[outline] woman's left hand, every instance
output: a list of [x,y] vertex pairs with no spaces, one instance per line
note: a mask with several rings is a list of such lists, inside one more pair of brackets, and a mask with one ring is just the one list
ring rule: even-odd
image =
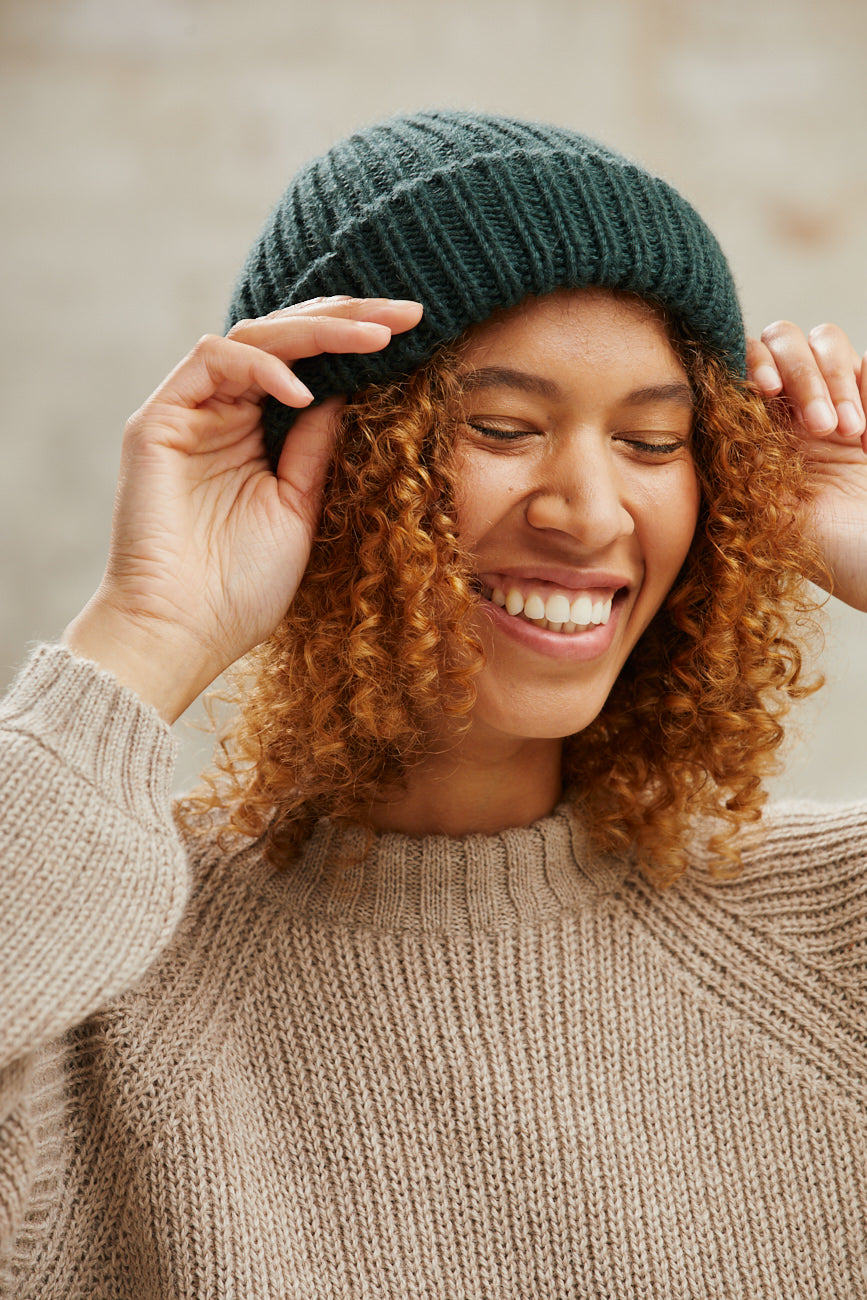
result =
[[816,543],[832,579],[832,594],[851,606],[867,612],[867,356],[859,358],[844,332],[834,325],[819,325],[807,336],[796,326],[783,320],[765,328],[760,340],[748,339],[747,360],[749,377],[765,397],[785,396],[792,411],[795,431],[804,443],[815,491],[803,523]]

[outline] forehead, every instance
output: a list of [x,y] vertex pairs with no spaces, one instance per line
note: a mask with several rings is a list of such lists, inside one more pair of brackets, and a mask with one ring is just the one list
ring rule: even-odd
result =
[[610,333],[627,337],[642,333],[663,340],[670,345],[668,330],[662,309],[655,304],[632,293],[593,287],[578,289],[560,289],[543,296],[529,296],[517,306],[499,311],[467,332],[466,344],[475,345],[504,336],[545,327],[571,335],[578,333],[588,335]]
[[501,365],[515,366],[543,377],[551,373],[570,374],[576,379],[624,383],[640,377],[644,382],[675,381],[684,382],[687,374],[670,340],[667,324],[660,308],[634,295],[595,288],[559,290],[543,297],[529,298],[516,307],[499,313],[468,333],[461,349],[462,368],[470,385],[479,369],[490,371]]

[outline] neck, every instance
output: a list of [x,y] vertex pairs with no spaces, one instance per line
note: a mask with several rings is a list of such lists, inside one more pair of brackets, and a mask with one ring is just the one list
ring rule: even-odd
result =
[[509,827],[527,825],[551,813],[561,794],[562,742],[558,739],[511,739],[480,737],[475,729],[473,735],[462,738],[455,746],[430,757],[409,773],[406,788],[390,799],[376,803],[371,810],[371,822],[378,830],[398,832],[414,836],[443,835],[494,834]]

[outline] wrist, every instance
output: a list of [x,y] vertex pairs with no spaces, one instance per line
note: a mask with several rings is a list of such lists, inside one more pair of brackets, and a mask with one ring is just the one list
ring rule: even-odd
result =
[[75,654],[110,672],[123,684],[156,710],[167,723],[173,724],[220,673],[209,663],[202,647],[185,630],[154,621],[140,620],[102,602],[97,594],[64,631],[60,641]]

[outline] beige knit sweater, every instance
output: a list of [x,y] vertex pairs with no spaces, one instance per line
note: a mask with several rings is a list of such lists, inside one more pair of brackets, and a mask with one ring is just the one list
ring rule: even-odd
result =
[[592,860],[571,817],[563,810],[531,827],[460,840],[385,836],[361,866],[324,824],[291,871],[273,872],[254,843],[228,858],[207,843],[183,847],[170,820],[171,734],[150,711],[103,673],[56,647],[40,650],[5,705],[3,732],[0,1031],[5,1065],[0,1160],[5,1295],[53,1300],[171,1300],[180,1297],[263,1300],[441,1300],[603,1297],[619,1300],[864,1300],[867,1294],[867,809],[785,809],[734,884],[712,880],[700,865],[677,887],[659,892],[619,865]]

